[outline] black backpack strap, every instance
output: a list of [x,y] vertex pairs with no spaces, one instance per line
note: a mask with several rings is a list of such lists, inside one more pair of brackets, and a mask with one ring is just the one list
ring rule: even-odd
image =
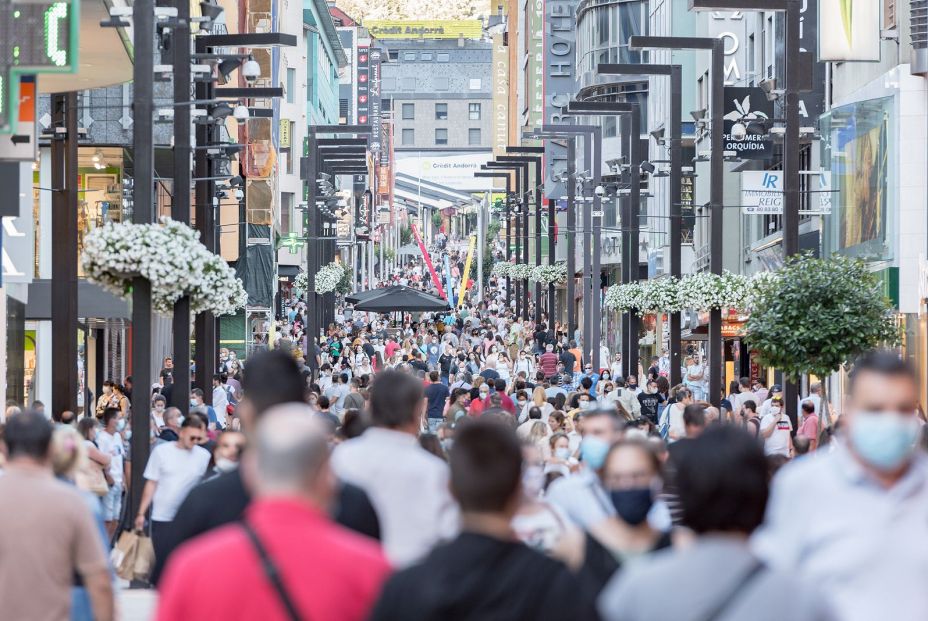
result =
[[272,585],[280,600],[286,609],[288,618],[292,621],[301,621],[302,618],[282,581],[281,576],[276,566],[253,528],[248,522],[243,520],[241,524],[243,529],[260,559],[263,572]]

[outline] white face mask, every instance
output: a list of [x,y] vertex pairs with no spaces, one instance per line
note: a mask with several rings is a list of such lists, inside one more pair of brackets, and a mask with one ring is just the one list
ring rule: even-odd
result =
[[226,458],[218,457],[215,462],[215,466],[216,470],[223,473],[228,472],[235,470],[239,466],[238,462]]
[[781,412],[781,408],[778,406],[772,406],[770,409],[771,414],[777,415]]

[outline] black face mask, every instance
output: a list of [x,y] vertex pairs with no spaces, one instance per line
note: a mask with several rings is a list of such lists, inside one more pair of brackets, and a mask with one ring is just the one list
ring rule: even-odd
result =
[[633,390],[637,388],[637,383],[628,383],[628,388]]
[[625,523],[631,526],[637,526],[644,522],[653,504],[653,495],[650,487],[646,487],[610,491],[610,497],[618,515]]

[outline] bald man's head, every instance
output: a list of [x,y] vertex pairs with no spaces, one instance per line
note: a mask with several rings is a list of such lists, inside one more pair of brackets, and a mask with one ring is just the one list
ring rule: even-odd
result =
[[329,464],[329,451],[325,426],[314,414],[313,410],[304,403],[286,403],[269,408],[259,420],[255,430],[255,450],[252,458],[250,482],[258,496],[303,496],[321,505],[327,504],[335,487]]

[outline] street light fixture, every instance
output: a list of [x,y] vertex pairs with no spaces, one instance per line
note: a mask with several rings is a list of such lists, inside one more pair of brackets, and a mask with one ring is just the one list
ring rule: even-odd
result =
[[[617,115],[621,117],[624,146],[623,150],[629,159],[628,178],[630,189],[622,215],[622,282],[629,283],[638,280],[638,233],[640,213],[640,179],[639,166],[642,158],[640,151],[640,109],[638,103],[591,101],[573,101],[561,109],[563,114],[590,116]],[[638,331],[637,314],[631,312],[623,314],[623,359],[630,374],[638,365]],[[594,237],[593,268],[594,286],[598,286],[600,267],[601,216],[594,226]],[[598,364],[600,320],[593,324],[594,368]],[[597,167],[601,157],[597,157],[593,165]],[[594,308],[599,309],[599,298]],[[594,175],[599,175],[595,168]]]
[[[711,52],[710,78],[711,82],[710,111],[710,255],[710,271],[714,274],[721,275],[723,267],[723,175],[724,169],[723,150],[724,42],[721,38],[705,37],[670,37],[632,36],[629,41],[629,47],[634,50],[653,49],[676,50],[706,50]],[[719,407],[722,389],[722,368],[724,358],[721,328],[722,322],[721,311],[717,309],[710,312],[709,333],[709,356],[710,362],[709,401]],[[701,121],[704,116],[693,114],[694,120]],[[671,368],[680,366],[672,363]]]

